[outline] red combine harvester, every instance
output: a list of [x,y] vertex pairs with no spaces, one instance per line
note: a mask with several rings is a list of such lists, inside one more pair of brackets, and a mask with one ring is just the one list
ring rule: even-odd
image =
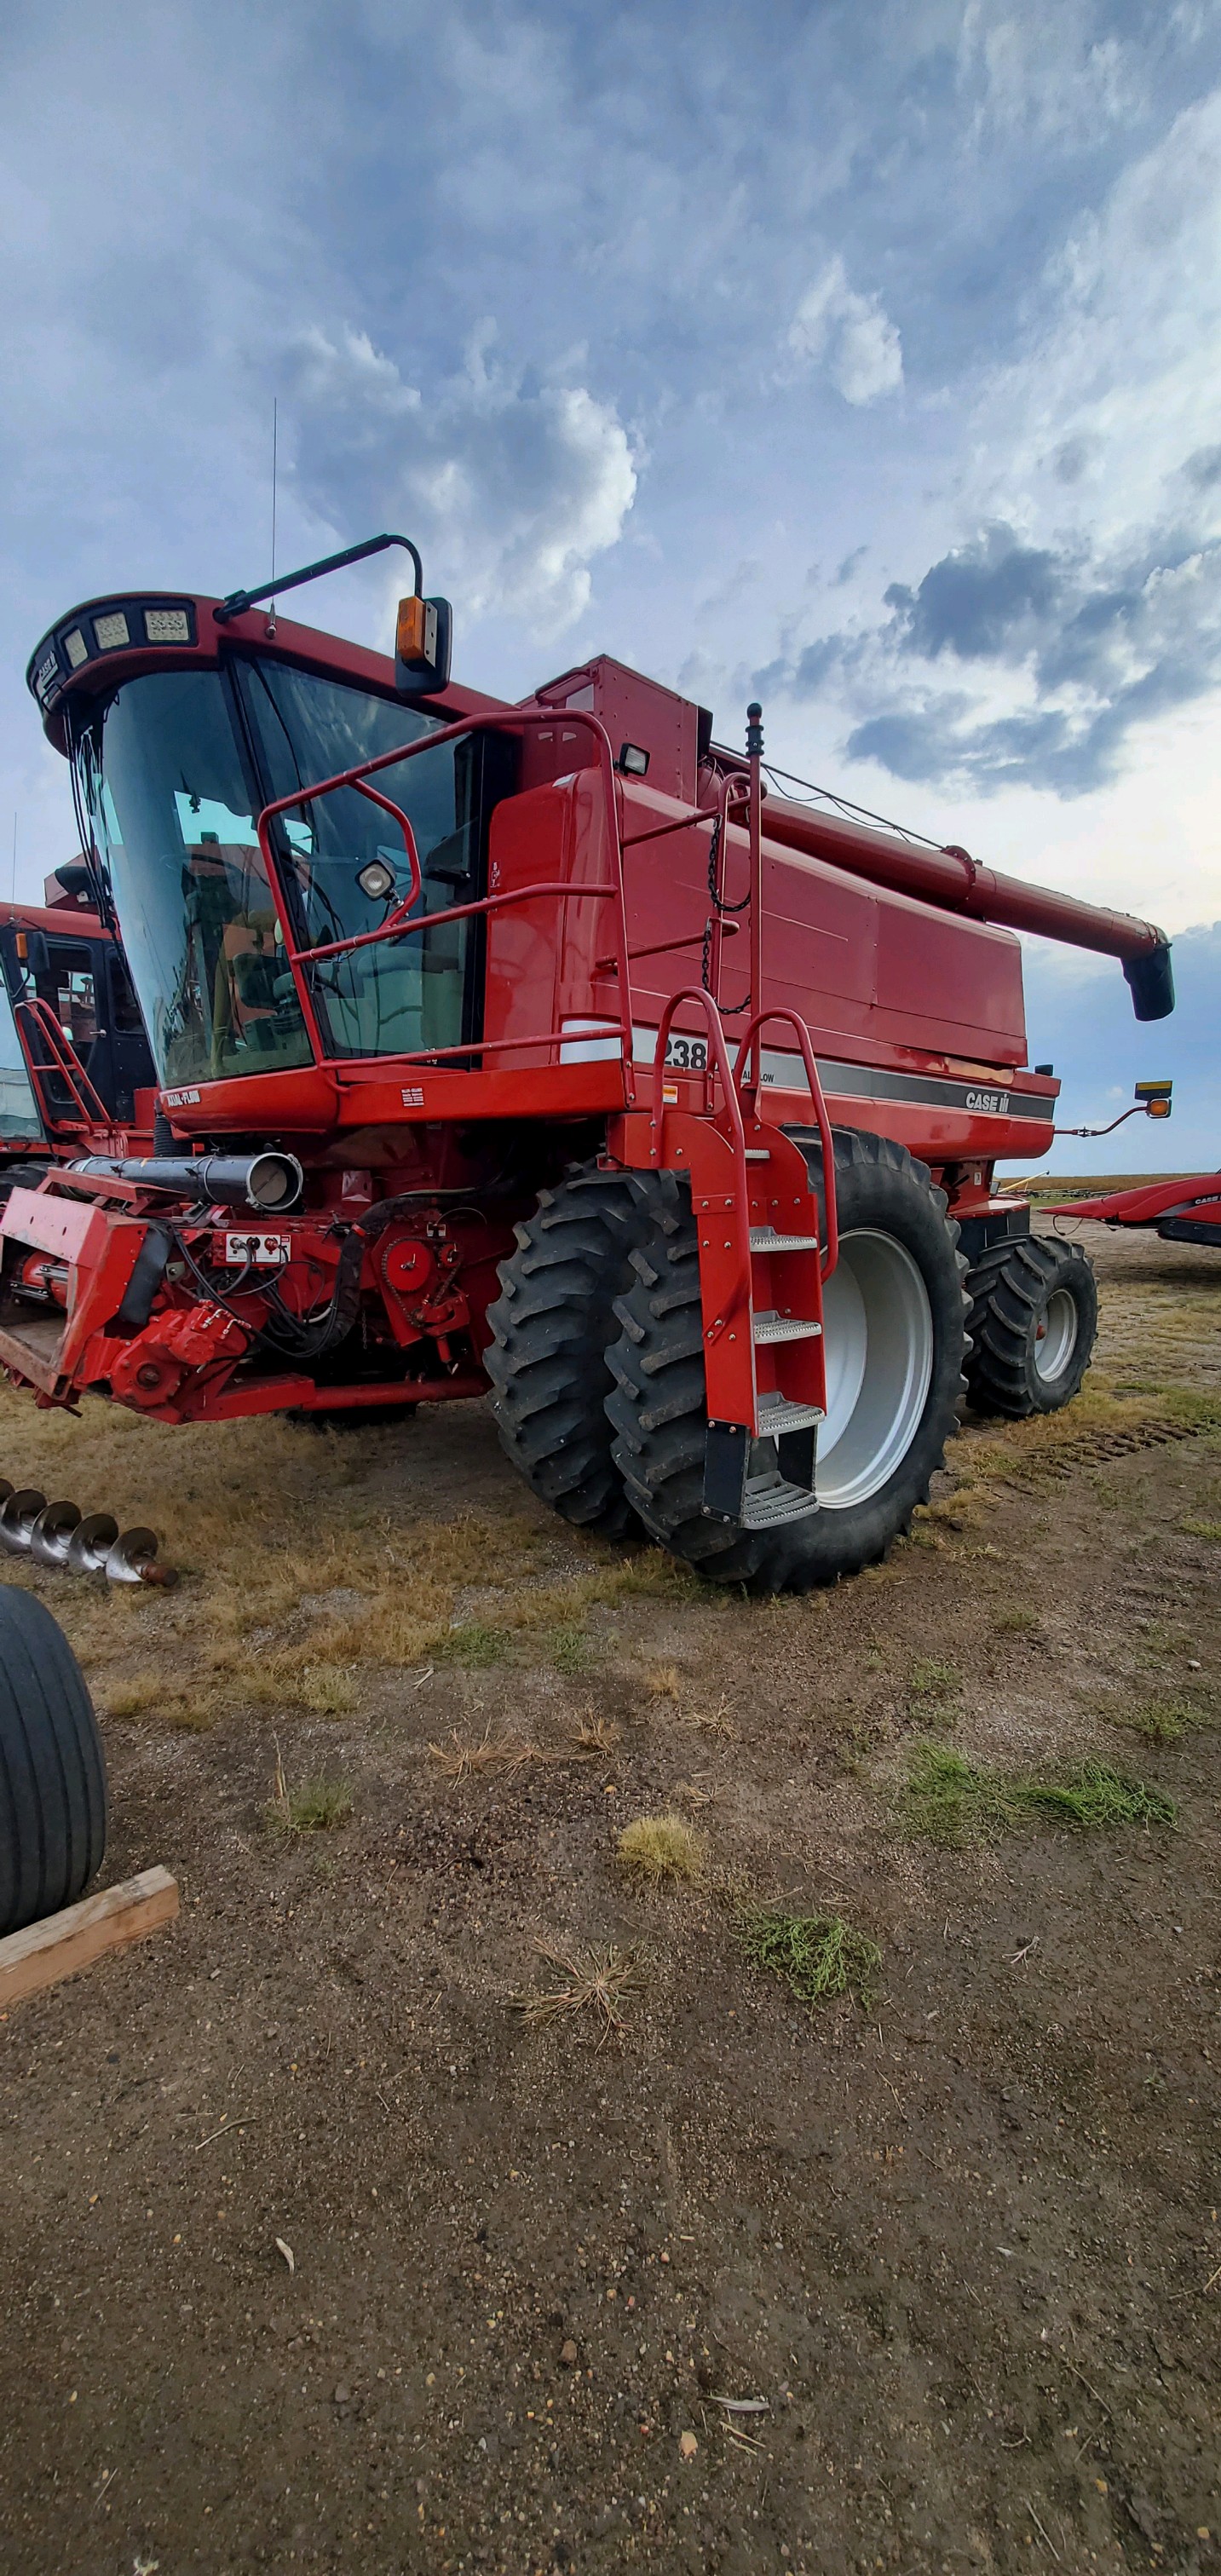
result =
[[45,1305],[0,1305],[0,1362],[43,1403],[71,1404],[90,1389],[171,1423],[281,1410],[374,1412],[492,1392],[503,1447],[538,1495],[587,1530],[649,1533],[713,1580],[798,1589],[876,1560],[927,1493],[966,1384],[976,1404],[1018,1415],[1065,1402],[1088,1364],[1097,1308],[1083,1255],[1030,1236],[1028,1209],[993,1193],[998,1158],[1035,1163],[1050,1143],[1058,1085],[1049,1066],[1027,1070],[1018,928],[1116,955],[1143,1019],[1173,1008],[1168,943],[1155,927],[1001,877],[966,856],[780,793],[765,783],[760,709],[750,708],[745,756],[716,745],[706,712],[604,656],[509,706],[449,682],[449,605],[425,598],[416,548],[382,537],[277,582],[277,593],[394,543],[414,560],[392,660],[279,618],[266,588],[221,600],[144,592],[89,602],[55,623],[28,673],[50,738],[72,763],[99,900],[114,908],[157,1064],[159,1132],[152,1158],[96,1155],[11,1196],[2,1224],[8,1281],[45,1262]]
[[17,1182],[38,1181],[48,1165],[78,1157],[85,1148],[128,1155],[151,1143],[156,1075],[121,950],[88,903],[85,867],[74,861],[47,880],[45,907],[0,903],[0,1202]]

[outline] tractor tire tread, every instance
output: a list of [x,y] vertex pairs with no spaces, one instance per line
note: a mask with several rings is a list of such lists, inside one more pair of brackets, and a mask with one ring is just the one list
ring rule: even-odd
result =
[[[858,1130],[833,1130],[838,1190],[852,1199],[851,1175],[866,1192],[875,1175],[893,1176],[924,1203],[923,1227],[941,1271],[946,1347],[919,1436],[921,1454],[917,1477],[883,1512],[819,1513],[774,1531],[737,1530],[703,1515],[702,1501],[706,1416],[697,1236],[685,1187],[673,1187],[665,1218],[632,1256],[632,1284],[615,1300],[621,1335],[608,1354],[614,1384],[605,1402],[625,1491],[648,1533],[709,1581],[762,1594],[810,1588],[879,1561],[909,1526],[917,1501],[925,1500],[948,1438],[956,1430],[966,1312],[966,1263],[957,1248],[959,1231],[927,1169],[893,1140]],[[803,1150],[824,1225],[821,1142],[816,1131],[788,1130]],[[828,1535],[822,1523],[856,1524]]]
[[107,1795],[104,1757],[91,1699],[79,1664],[63,1632],[37,1596],[13,1586],[0,1586],[0,1937],[75,1903],[102,1862],[106,1845]]
[[[1091,1362],[1097,1323],[1097,1291],[1091,1262],[1079,1246],[1030,1234],[997,1242],[983,1253],[969,1271],[971,1353],[966,1367],[970,1405],[980,1414],[1022,1419],[1061,1409],[1078,1391]],[[1062,1286],[1073,1295],[1078,1311],[1078,1339],[1068,1364],[1056,1380],[1040,1381],[1033,1358],[1038,1320],[1053,1292]]]
[[602,1399],[607,1389],[606,1346],[616,1330],[611,1300],[626,1276],[630,1250],[653,1212],[649,1179],[631,1172],[584,1167],[542,1192],[532,1216],[515,1227],[516,1250],[500,1267],[501,1295],[487,1310],[491,1339],[484,1361],[492,1386],[492,1412],[504,1451],[537,1496],[577,1527],[608,1537],[629,1535],[637,1523],[613,1460]]

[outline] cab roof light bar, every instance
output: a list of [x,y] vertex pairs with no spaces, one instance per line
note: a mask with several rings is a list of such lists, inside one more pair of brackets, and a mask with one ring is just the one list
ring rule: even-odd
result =
[[249,590],[238,590],[226,597],[213,611],[216,624],[224,624],[243,614],[260,601],[275,596],[392,547],[402,547],[412,558],[417,594],[423,592],[422,558],[414,542],[399,534],[383,533],[287,575],[279,575],[259,587]]

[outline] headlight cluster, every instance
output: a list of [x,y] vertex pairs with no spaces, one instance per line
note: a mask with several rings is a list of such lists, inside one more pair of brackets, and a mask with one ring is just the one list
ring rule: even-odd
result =
[[45,637],[32,659],[27,675],[29,685],[45,712],[69,679],[95,658],[148,645],[158,647],[194,645],[196,638],[194,606],[190,603],[170,604],[129,601],[94,605]]

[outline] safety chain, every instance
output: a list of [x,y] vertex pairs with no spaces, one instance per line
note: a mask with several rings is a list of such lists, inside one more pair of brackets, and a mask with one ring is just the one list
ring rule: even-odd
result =
[[[710,976],[712,939],[716,918],[724,919],[748,910],[750,903],[750,892],[737,904],[725,901],[717,892],[717,870],[723,818],[719,812],[715,819],[709,845],[708,890],[713,910],[706,922],[702,945],[701,978],[702,989],[711,995]],[[740,1004],[732,1006],[720,1005],[722,1017],[739,1016],[750,1007],[750,992]]]

